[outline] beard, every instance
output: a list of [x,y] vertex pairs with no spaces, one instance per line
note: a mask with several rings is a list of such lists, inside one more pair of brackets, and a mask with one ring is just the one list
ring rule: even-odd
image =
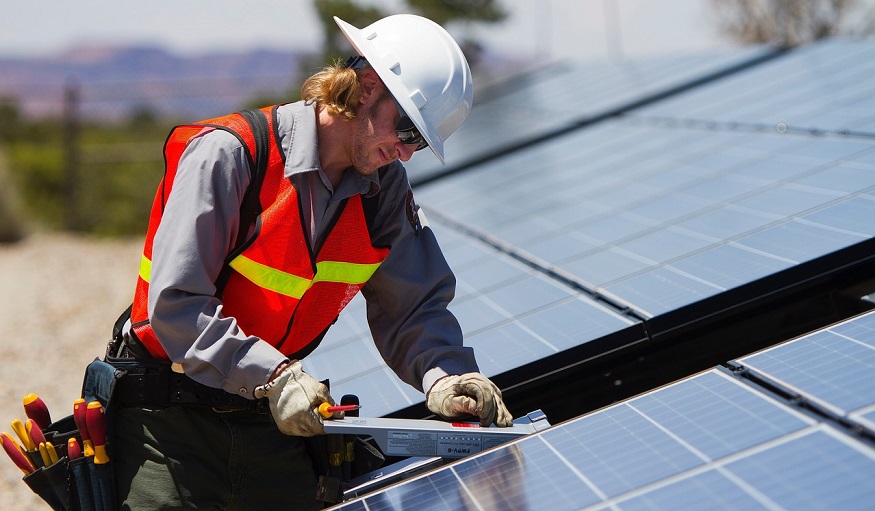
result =
[[390,163],[380,150],[378,150],[380,144],[377,132],[380,128],[376,124],[379,111],[385,102],[392,99],[390,93],[384,89],[376,101],[359,110],[355,118],[356,127],[352,143],[352,165],[358,173],[364,175],[371,175],[380,168]]

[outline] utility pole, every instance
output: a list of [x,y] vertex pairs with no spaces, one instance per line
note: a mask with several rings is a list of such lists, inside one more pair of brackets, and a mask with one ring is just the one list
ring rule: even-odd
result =
[[80,227],[78,220],[78,187],[80,156],[79,146],[80,142],[79,138],[81,121],[80,116],[80,91],[78,83],[73,79],[68,79],[65,84],[64,91],[63,134],[64,164],[64,182],[63,227],[69,231],[76,230]]

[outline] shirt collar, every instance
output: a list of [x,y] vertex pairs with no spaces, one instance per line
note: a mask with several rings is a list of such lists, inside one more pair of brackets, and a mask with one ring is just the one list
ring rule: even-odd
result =
[[[321,168],[319,160],[317,124],[317,112],[315,102],[305,102],[301,101],[280,107],[278,118],[282,148],[286,155],[286,159],[284,172],[286,177],[291,177],[296,174],[307,172],[317,172],[321,180],[329,190],[333,188]],[[337,189],[370,196],[379,192],[380,186],[378,171],[368,176],[362,175],[349,168],[344,174]],[[284,111],[288,107],[288,112]]]

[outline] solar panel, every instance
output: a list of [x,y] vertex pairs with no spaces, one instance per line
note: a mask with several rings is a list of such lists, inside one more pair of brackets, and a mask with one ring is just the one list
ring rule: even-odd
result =
[[[606,119],[470,168],[414,187],[458,279],[457,297],[451,305],[485,373],[511,387],[621,349],[655,339],[703,319],[733,314],[731,308],[793,291],[795,285],[851,269],[873,253],[875,202],[875,148],[869,139],[791,129],[784,133],[718,117],[671,116],[678,112],[745,112],[738,104],[700,91],[725,90],[723,83],[731,80],[736,93],[727,97],[749,99],[744,91],[761,89],[763,77],[773,75],[772,66],[791,73],[814,54],[819,65],[869,54],[836,42],[820,50],[800,50],[704,84],[706,75],[763,56],[755,51],[710,63],[696,58],[680,58],[662,74],[658,62],[620,88],[617,84],[623,71],[605,81],[574,68],[551,68],[498,90],[491,102],[509,115],[523,112],[510,106],[525,97],[565,97],[565,110],[542,104],[529,126],[540,130],[538,119],[554,119],[556,123],[592,116],[634,102],[680,83],[703,83],[621,118]],[[381,361],[365,325],[363,300],[356,298],[305,365],[316,377],[331,379],[333,394],[359,393],[372,415],[391,414],[422,403],[422,395],[400,381]],[[477,145],[506,142],[517,131],[501,129],[500,117],[478,136],[453,137]],[[784,81],[782,94],[795,99],[808,84]],[[577,72],[588,93],[568,94],[569,77]],[[820,70],[804,75],[813,81],[822,79]],[[869,109],[846,111],[865,118]]]
[[505,83],[481,89],[478,82],[474,108],[466,121],[446,145],[447,167],[442,167],[432,157],[417,155],[408,163],[411,181],[415,184],[493,153],[621,110],[676,89],[685,87],[691,82],[725,72],[727,68],[741,67],[765,58],[773,52],[764,48],[751,48],[707,55],[680,55],[618,62],[596,61],[580,64],[554,64],[527,73]]
[[[419,189],[420,200],[432,213],[431,218],[476,231],[513,246],[516,252],[540,265],[572,275],[581,285],[611,294],[646,317],[653,317],[872,238],[872,227],[847,218],[848,209],[866,218],[875,214],[875,165],[865,160],[875,153],[872,143],[862,140],[833,140],[807,134],[749,133],[651,125],[637,121],[617,120],[529,148],[523,160],[514,155],[483,164],[474,172],[450,177]],[[557,167],[557,153],[568,162]],[[733,262],[730,268],[715,262]]]
[[[619,345],[640,341],[644,336],[640,323],[560,282],[549,278],[486,244],[448,229],[437,222],[431,222],[445,249],[445,254],[457,277],[457,297],[449,306],[460,322],[467,346],[474,348],[482,373],[492,375],[524,366],[533,360],[558,355],[564,351],[596,339],[616,338]],[[424,401],[423,395],[399,379],[382,360],[367,329],[364,299],[359,294],[347,307],[318,349],[304,359],[303,364],[308,373],[319,379],[329,380],[333,397],[351,393],[360,396],[364,415],[375,417],[388,415]],[[588,326],[580,330],[580,321]]]
[[[863,314],[804,335],[775,336],[833,316],[820,310],[836,308],[835,316],[867,307],[841,288],[870,281],[875,243],[875,101],[874,45],[870,42],[831,41],[803,48],[642,106],[621,118],[606,119],[560,135],[524,106],[510,113],[533,118],[524,137],[513,140],[495,117],[496,143],[488,151],[549,133],[534,145],[478,162],[467,170],[429,181],[415,190],[459,278],[459,296],[452,306],[486,373],[517,390],[527,385],[550,406],[561,400],[583,409],[595,393],[611,395],[611,383],[632,388],[639,371],[686,375],[710,351],[737,343],[750,349],[719,360],[731,362],[563,422],[543,432],[454,463],[339,506],[345,509],[686,509],[868,509],[875,492],[875,313]],[[562,374],[563,365],[582,364],[579,386],[553,377],[552,385],[534,383],[544,374]],[[538,86],[559,93],[550,72],[536,85],[523,83],[502,92],[495,104]],[[760,334],[770,342],[793,339],[764,350],[743,342]],[[476,138],[468,136],[466,158],[480,158]],[[560,398],[543,397],[552,389]],[[408,394],[410,404],[422,397]]]
[[875,322],[875,314],[868,314],[862,317],[849,320],[827,329],[819,331],[739,360],[740,364],[840,415],[847,416],[875,407]]
[[682,381],[551,428],[543,432],[460,461],[360,499],[342,504],[339,508],[351,510],[431,509],[739,509],[867,509],[875,495],[875,449],[826,424],[806,415],[716,368]]
[[768,130],[850,133],[875,135],[875,100],[872,95],[875,66],[875,47],[870,42],[836,39],[800,48],[764,65],[740,71],[722,80],[705,85],[683,95],[644,107],[635,113],[640,116],[700,120],[716,123],[730,123],[761,127]]

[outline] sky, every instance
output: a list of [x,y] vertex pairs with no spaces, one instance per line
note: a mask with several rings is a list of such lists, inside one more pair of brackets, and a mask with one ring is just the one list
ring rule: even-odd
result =
[[[70,0],[28,1],[13,0],[5,3],[0,21],[0,57],[28,57],[55,56],[74,46],[89,45],[140,45],[157,46],[181,55],[196,55],[219,51],[241,51],[259,48],[287,50],[292,49],[316,49],[321,41],[321,33],[311,0],[165,0],[132,2],[121,0]],[[708,51],[728,48],[732,46],[717,30],[710,7],[712,0],[499,0],[510,14],[504,22],[486,27],[447,27],[456,37],[474,35],[491,50],[527,58],[553,60],[606,58],[621,59],[655,54]],[[372,3],[391,12],[403,12],[402,0],[372,0],[359,3]]]

